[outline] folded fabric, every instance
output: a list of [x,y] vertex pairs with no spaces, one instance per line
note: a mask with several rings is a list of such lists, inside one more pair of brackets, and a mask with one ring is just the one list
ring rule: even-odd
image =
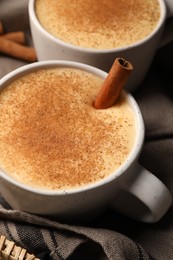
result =
[[145,260],[149,260],[153,259],[145,249],[127,237],[119,233],[105,229],[98,229],[82,226],[78,226],[63,224],[52,220],[16,210],[12,210],[6,202],[0,196],[0,234],[13,241],[24,248],[30,253],[34,254],[38,258],[47,260],[50,259],[60,260],[65,259],[92,259],[129,260],[136,259]]

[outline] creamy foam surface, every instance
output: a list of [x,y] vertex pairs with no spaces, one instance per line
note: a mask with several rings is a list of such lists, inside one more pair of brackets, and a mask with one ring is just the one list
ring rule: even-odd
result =
[[90,0],[77,0],[79,1],[71,0],[36,0],[35,8],[38,19],[44,28],[53,35],[65,42],[81,47],[101,49],[108,49],[126,46],[134,43],[148,36],[155,28],[160,18],[160,6],[157,0],[105,0],[96,1]]
[[108,109],[100,110],[96,110],[93,106],[93,102],[101,86],[103,80],[89,73],[75,69],[65,68],[53,68],[33,72],[18,79],[11,83],[0,92],[0,167],[13,177],[22,182],[33,187],[52,189],[70,189],[98,181],[106,177],[118,168],[126,159],[134,144],[136,123],[134,118],[134,114],[127,101],[126,94],[122,94],[115,106]]

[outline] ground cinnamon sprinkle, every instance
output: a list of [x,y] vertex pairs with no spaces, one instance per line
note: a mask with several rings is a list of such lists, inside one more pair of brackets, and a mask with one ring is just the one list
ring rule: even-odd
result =
[[[46,187],[52,189],[62,189],[76,187],[100,180],[111,173],[125,160],[133,144],[135,129],[134,116],[128,104],[124,95],[120,95],[118,103],[114,107],[104,110],[96,110],[93,106],[93,101],[103,81],[102,79],[94,77],[90,74],[79,71],[67,69],[60,70],[56,69],[51,69],[35,72],[16,81],[0,92],[0,163],[1,167],[18,179],[33,186]],[[63,75],[67,78],[65,81]]]
[[66,42],[79,46],[88,48],[105,49],[117,48],[131,44],[142,39],[151,33],[158,23],[160,16],[160,6],[157,0],[106,0],[95,1],[91,0],[77,0],[79,1],[72,0],[60,1],[52,0],[36,0],[36,11],[39,21],[47,31]]

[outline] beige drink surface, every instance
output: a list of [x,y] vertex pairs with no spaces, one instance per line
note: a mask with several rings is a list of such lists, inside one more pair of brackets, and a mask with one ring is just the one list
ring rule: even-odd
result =
[[96,110],[93,106],[93,102],[101,86],[103,80],[91,74],[74,69],[64,69],[53,68],[51,69],[39,70],[22,77],[1,90],[0,95],[0,167],[18,180],[24,183],[35,187],[51,189],[70,189],[101,180],[110,174],[120,166],[126,159],[133,146],[135,133],[136,124],[133,113],[126,99],[126,94],[122,94],[115,106],[108,109],[100,110]]
[[160,6],[157,0],[101,0],[97,1],[89,0],[57,0],[36,0],[36,12],[38,19],[44,28],[51,34],[65,42],[81,47],[101,49],[108,49],[126,46],[138,41],[149,35],[155,29],[160,17]]

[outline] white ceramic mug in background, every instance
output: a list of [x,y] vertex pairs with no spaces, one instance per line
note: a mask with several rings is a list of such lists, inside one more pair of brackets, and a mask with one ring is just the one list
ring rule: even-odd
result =
[[[143,119],[139,107],[131,94],[128,94],[128,100],[134,112],[137,126],[134,146],[127,159],[118,169],[109,176],[102,180],[83,187],[78,188],[71,190],[60,191],[40,189],[34,188],[18,182],[7,174],[0,168],[0,189],[2,195],[13,208],[18,209],[36,214],[55,216],[64,221],[87,221],[98,215],[105,209],[110,207],[121,212],[126,215],[140,221],[152,223],[161,219],[170,207],[172,200],[171,194],[162,182],[150,172],[138,164],[138,158],[143,145],[145,131]],[[75,68],[92,73],[104,79],[107,75],[107,73],[97,68],[85,64],[69,61],[42,61],[23,66],[9,73],[0,80],[0,89],[4,88],[12,81],[29,72],[37,70],[41,68],[66,67]]]
[[130,61],[134,65],[134,70],[127,83],[126,88],[129,91],[133,91],[137,89],[140,85],[145,77],[148,70],[158,47],[168,43],[168,41],[173,40],[173,33],[172,26],[168,28],[165,28],[165,24],[166,18],[172,16],[173,12],[173,0],[158,0],[158,4],[160,5],[161,14],[157,25],[153,31],[145,38],[137,42],[126,47],[110,49],[111,50],[99,50],[79,47],[71,44],[66,43],[53,36],[44,29],[40,24],[38,20],[34,10],[35,0],[29,0],[29,13],[30,23],[33,41],[36,50],[37,56],[39,61],[56,59],[61,60],[70,60],[88,64],[92,66],[97,67],[107,72],[108,72],[112,65],[115,58],[120,57]]

